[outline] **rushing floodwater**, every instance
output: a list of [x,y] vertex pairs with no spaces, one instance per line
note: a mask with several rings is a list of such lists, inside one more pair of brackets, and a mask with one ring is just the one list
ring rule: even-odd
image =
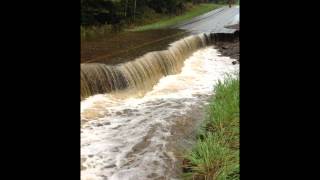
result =
[[237,71],[240,66],[231,64],[233,60],[227,57],[221,57],[215,48],[208,47],[197,51],[185,61],[181,73],[164,77],[147,93],[143,97],[119,98],[108,94],[92,96],[81,102],[81,180],[95,179],[122,180],[165,179],[178,179],[181,172],[181,148],[186,147],[193,136],[196,127],[203,118],[204,106],[212,94],[214,84],[219,80],[223,79],[224,74]]
[[132,92],[128,94],[134,94],[138,93],[142,95],[146,92],[150,91],[155,84],[164,76],[180,73],[182,67],[185,60],[192,55],[195,51],[207,46],[212,42],[211,37],[205,34],[200,34],[198,35],[194,35],[183,38],[170,44],[167,50],[150,52],[136,59],[115,65],[110,65],[102,63],[85,63],[81,64],[81,99],[97,94],[114,93],[123,93],[124,90]]

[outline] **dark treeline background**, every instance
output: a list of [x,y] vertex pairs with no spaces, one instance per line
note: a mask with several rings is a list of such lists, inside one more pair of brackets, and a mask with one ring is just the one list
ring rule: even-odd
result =
[[134,22],[137,18],[141,18],[144,14],[144,12],[153,11],[157,13],[164,14],[169,14],[178,15],[182,13],[186,10],[188,4],[195,4],[212,2],[215,3],[227,3],[229,0],[81,0],[81,26],[97,26],[107,24],[113,25],[129,23]]

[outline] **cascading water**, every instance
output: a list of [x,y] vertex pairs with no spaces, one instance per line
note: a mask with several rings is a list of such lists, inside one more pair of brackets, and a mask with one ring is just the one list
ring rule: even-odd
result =
[[168,50],[151,52],[146,54],[143,56],[132,61],[112,66],[100,63],[95,63],[81,64],[81,100],[92,95],[97,94],[121,91],[122,90],[136,90],[143,94],[154,86],[160,78],[167,75],[179,73],[183,64],[184,60],[197,50],[210,44],[210,37],[204,34],[187,37],[171,44]]
[[[221,56],[219,52],[212,46],[208,46],[216,38],[199,35],[185,38],[172,44],[167,51],[153,52],[149,53],[144,56],[133,61],[113,66],[102,64],[81,64],[81,97],[89,97],[81,101],[81,180],[98,180],[102,179],[115,180],[173,179],[179,179],[181,174],[181,148],[189,145],[190,137],[194,137],[196,127],[203,118],[204,106],[212,94],[214,85],[218,80],[222,80],[225,74],[237,71],[240,66],[232,64],[233,59]],[[128,89],[142,91],[144,96],[133,96],[125,98],[117,96],[116,92]]]

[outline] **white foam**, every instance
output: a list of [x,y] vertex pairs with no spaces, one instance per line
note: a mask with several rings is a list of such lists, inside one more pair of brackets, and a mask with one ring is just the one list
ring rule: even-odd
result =
[[83,180],[92,179],[104,179],[104,177],[114,180],[126,180],[147,179],[148,175],[154,173],[152,177],[164,177],[167,179],[173,178],[168,170],[172,169],[172,163],[176,161],[172,152],[168,151],[167,142],[169,137],[175,135],[171,130],[172,126],[180,119],[176,117],[182,117],[190,111],[193,106],[204,102],[208,96],[201,97],[201,95],[211,95],[215,83],[223,78],[224,74],[236,71],[240,66],[231,64],[233,60],[228,57],[221,57],[217,51],[211,47],[207,47],[194,53],[191,57],[186,60],[180,74],[163,77],[153,89],[141,98],[118,99],[108,94],[92,96],[81,102],[81,116],[86,122],[81,129],[81,158],[86,158],[82,164],[87,169],[81,170],[81,176]]

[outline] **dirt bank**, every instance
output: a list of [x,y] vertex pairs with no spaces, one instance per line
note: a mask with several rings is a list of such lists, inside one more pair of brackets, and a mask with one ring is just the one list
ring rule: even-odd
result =
[[224,35],[218,35],[219,38],[218,39],[215,43],[216,48],[220,51],[223,56],[227,56],[238,60],[239,63],[240,61],[240,46],[239,32],[234,33],[236,34],[231,35],[227,35],[223,34]]
[[216,47],[217,47],[222,54],[223,56],[227,56],[232,58],[235,59],[237,59],[240,63],[240,52],[239,43],[240,43],[239,39],[234,40],[236,41],[230,42],[222,42],[218,43]]

